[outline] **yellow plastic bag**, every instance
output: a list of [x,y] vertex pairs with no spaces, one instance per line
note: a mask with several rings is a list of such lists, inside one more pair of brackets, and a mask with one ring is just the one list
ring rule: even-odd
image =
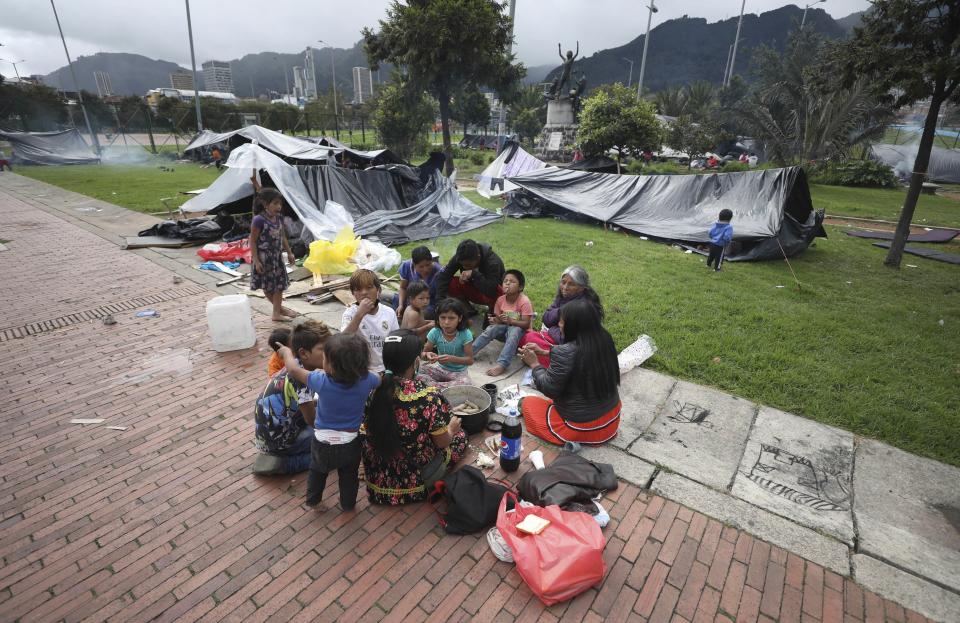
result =
[[317,240],[310,244],[308,257],[302,264],[315,275],[330,274],[348,274],[353,272],[356,266],[348,261],[356,252],[360,242],[359,238],[355,236],[351,226],[345,226],[337,235],[333,241]]

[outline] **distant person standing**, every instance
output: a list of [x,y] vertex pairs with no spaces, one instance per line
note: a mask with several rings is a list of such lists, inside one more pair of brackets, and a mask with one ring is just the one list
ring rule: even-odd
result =
[[709,236],[711,240],[710,249],[707,261],[708,269],[713,264],[716,272],[720,271],[724,256],[726,247],[732,239],[733,235],[733,229],[730,223],[734,213],[729,209],[721,209],[718,220],[711,228],[709,232]]
[[218,147],[214,147],[211,153],[211,157],[214,164],[219,171],[222,167],[223,158],[222,154]]
[[12,171],[12,168],[9,160],[7,160],[5,152],[2,150],[0,150],[0,172],[1,174],[5,166],[7,170]]

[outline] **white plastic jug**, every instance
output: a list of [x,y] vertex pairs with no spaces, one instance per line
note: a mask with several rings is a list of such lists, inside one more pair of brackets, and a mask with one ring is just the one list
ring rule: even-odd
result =
[[207,302],[206,313],[210,335],[212,340],[214,349],[218,352],[225,352],[250,348],[256,343],[256,336],[249,299],[245,294],[219,296]]

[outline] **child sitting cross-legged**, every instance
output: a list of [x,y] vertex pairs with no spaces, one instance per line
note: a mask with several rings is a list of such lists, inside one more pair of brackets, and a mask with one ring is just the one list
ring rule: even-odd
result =
[[436,322],[424,319],[425,313],[430,304],[430,292],[426,283],[422,281],[411,282],[407,287],[406,294],[407,307],[404,309],[401,324],[401,328],[413,330],[423,340],[427,333],[436,326]]
[[359,484],[359,467],[361,459],[359,432],[368,395],[379,385],[380,376],[368,371],[369,351],[366,341],[357,334],[340,334],[332,337],[324,343],[323,370],[310,372],[300,367],[290,348],[282,347],[278,350],[283,357],[289,375],[317,394],[316,413],[311,451],[311,465],[307,483],[306,504],[311,507],[319,507],[329,471],[337,470],[339,486],[340,503],[342,511],[350,511],[355,507]]
[[436,310],[439,327],[435,327],[427,333],[427,340],[423,350],[423,357],[428,363],[420,367],[420,378],[428,384],[443,388],[456,385],[467,385],[471,383],[467,367],[473,363],[473,336],[468,326],[468,320],[462,303],[458,299],[448,298],[439,302]]
[[493,314],[488,317],[489,327],[475,340],[473,350],[475,355],[493,340],[503,341],[504,345],[497,360],[497,364],[485,372],[490,376],[499,376],[505,372],[516,355],[519,343],[526,331],[530,329],[534,312],[532,304],[527,296],[523,294],[525,283],[524,275],[518,270],[506,270],[502,283],[503,294],[495,302]]

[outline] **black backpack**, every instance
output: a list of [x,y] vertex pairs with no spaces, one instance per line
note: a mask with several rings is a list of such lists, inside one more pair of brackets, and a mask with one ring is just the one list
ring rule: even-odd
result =
[[501,499],[509,487],[495,481],[488,481],[480,470],[468,465],[436,482],[433,491],[428,495],[431,504],[442,498],[446,503],[446,514],[437,510],[441,527],[449,534],[463,535],[475,533],[495,525]]

